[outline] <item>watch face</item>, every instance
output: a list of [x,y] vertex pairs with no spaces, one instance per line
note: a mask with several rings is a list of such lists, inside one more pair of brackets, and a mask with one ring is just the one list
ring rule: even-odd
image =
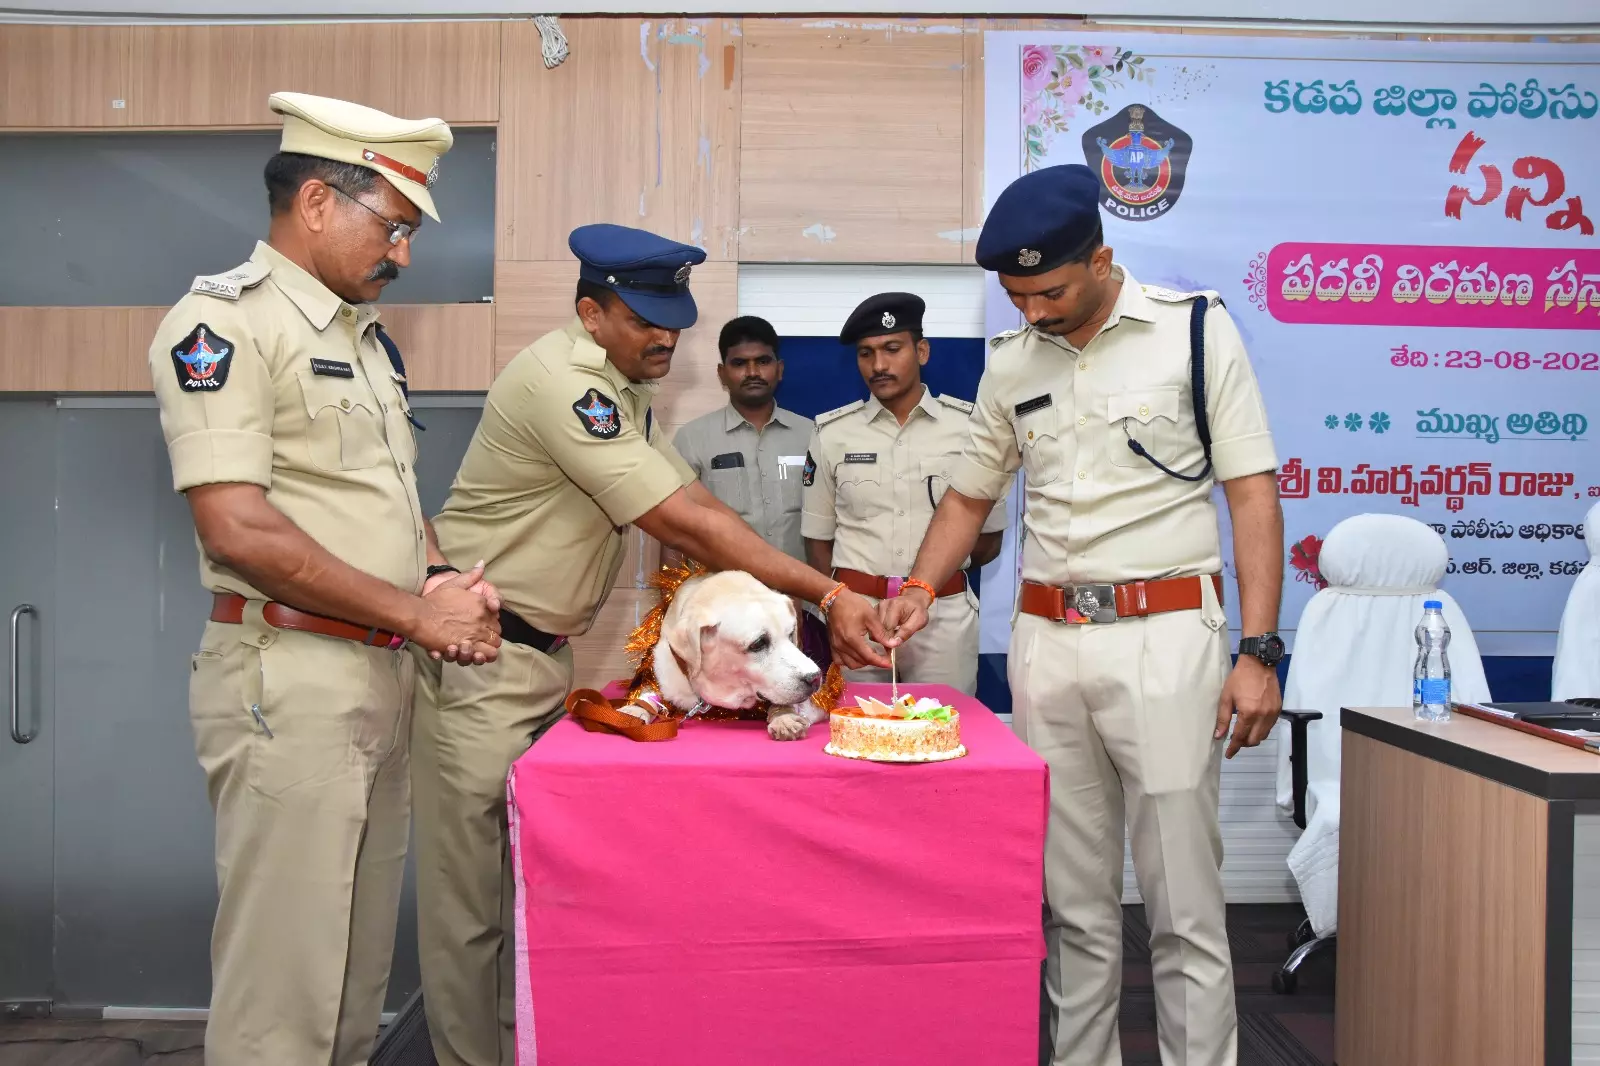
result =
[[1277,634],[1267,634],[1261,638],[1259,651],[1264,662],[1273,666],[1283,658],[1286,646],[1283,640]]

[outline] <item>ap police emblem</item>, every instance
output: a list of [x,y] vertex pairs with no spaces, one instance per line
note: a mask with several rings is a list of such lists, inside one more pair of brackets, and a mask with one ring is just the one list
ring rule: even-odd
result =
[[1176,204],[1182,192],[1193,145],[1192,137],[1143,104],[1133,104],[1085,132],[1082,142],[1085,158],[1091,170],[1097,174],[1101,187],[1101,207],[1113,216],[1130,221],[1154,221],[1169,212]]
[[234,350],[233,343],[217,334],[206,324],[200,323],[170,351],[179,386],[186,392],[207,392],[220,390],[226,383]]
[[586,432],[593,437],[605,440],[614,439],[620,432],[620,418],[616,402],[592,387],[572,406]]

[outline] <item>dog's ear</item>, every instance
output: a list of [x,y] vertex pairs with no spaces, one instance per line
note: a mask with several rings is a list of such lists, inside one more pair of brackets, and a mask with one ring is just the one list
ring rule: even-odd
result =
[[692,677],[698,673],[703,657],[703,650],[706,640],[714,635],[717,629],[716,623],[704,617],[706,612],[695,609],[696,604],[690,603],[677,617],[672,631],[666,635],[666,642],[670,650],[680,658],[685,666],[686,675]]

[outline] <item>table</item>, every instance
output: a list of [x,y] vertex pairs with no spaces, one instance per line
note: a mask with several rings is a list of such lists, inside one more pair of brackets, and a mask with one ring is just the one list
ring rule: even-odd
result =
[[[773,742],[759,722],[690,722],[671,742],[641,743],[560,721],[513,765],[508,782],[517,904],[519,1066],[736,1066],[806,1065],[1031,1066],[1038,1054],[1043,848],[1048,799],[1047,767],[977,700],[941,685],[909,687],[958,708],[968,756],[938,764],[886,765],[826,756],[826,721],[799,742]],[[888,685],[851,685],[846,695],[887,695]]]
[[1417,723],[1411,709],[1347,709],[1343,709],[1337,1003],[1337,1061],[1341,1064],[1404,1063],[1410,1066],[1493,1066],[1600,1063],[1600,756],[1459,714],[1441,724]]

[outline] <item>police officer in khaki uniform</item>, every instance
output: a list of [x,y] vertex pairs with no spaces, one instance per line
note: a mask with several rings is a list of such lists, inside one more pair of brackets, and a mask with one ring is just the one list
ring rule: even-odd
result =
[[[868,298],[853,311],[841,330],[840,343],[856,347],[858,366],[872,397],[820,415],[807,451],[803,527],[809,561],[875,602],[896,595],[944,492],[967,437],[967,421],[974,405],[957,397],[936,396],[922,383],[921,370],[930,357],[930,345],[923,335],[924,300],[912,293],[890,292]],[[911,682],[947,684],[969,694],[975,693],[978,661],[978,599],[967,581],[967,571],[993,560],[1000,548],[1007,514],[1003,505],[989,511],[969,558],[938,589],[927,632],[896,655],[898,677]],[[871,668],[846,673],[854,681],[889,681],[888,672]]]
[[[1052,797],[1046,847],[1048,1017],[1041,1060],[1061,1066],[1113,1066],[1121,1062],[1117,1026],[1122,950],[1121,911],[1124,820],[1150,925],[1162,1063],[1168,1066],[1222,1066],[1236,1062],[1236,1016],[1220,874],[1219,774],[1230,717],[1237,716],[1227,754],[1265,739],[1282,704],[1274,668],[1283,648],[1274,631],[1281,593],[1283,548],[1275,455],[1261,395],[1236,327],[1213,293],[1181,293],[1141,286],[1102,243],[1097,180],[1088,167],[1073,165],[1043,169],[1017,180],[998,197],[979,238],[977,262],[995,272],[1029,325],[994,340],[965,451],[911,574],[936,587],[958,566],[1012,470],[1024,469],[1027,528],[1017,617],[1008,659],[1015,729],[1050,764]],[[1230,511],[1245,639],[1232,669],[1220,593],[1221,539],[1210,490],[1221,481]],[[884,605],[885,626],[906,638],[925,623],[928,596],[915,585]],[[1199,315],[1204,356],[1192,366],[1191,324]]]
[[784,375],[778,336],[771,324],[757,316],[735,317],[723,327],[718,340],[721,361],[717,369],[719,381],[729,394],[730,404],[684,424],[673,437],[673,446],[711,493],[741,516],[769,545],[803,561],[805,557],[800,528],[803,456],[814,425],[811,420],[775,405],[774,392]]
[[507,853],[505,783],[510,764],[559,716],[574,673],[568,638],[587,631],[616,578],[629,524],[710,567],[744,569],[777,590],[826,607],[835,651],[847,666],[888,662],[867,641],[884,639],[872,604],[766,543],[702,485],[669,443],[651,407],[657,381],[669,371],[679,333],[698,317],[688,279],[705,252],[640,230],[605,224],[579,227],[568,241],[580,264],[575,320],[520,352],[497,378],[437,526],[446,557],[484,560],[503,597],[501,658],[492,668],[424,670],[413,736],[420,945],[424,1000],[435,1051],[442,1066],[513,1066],[515,1059],[513,888]]
[[209,1066],[366,1063],[377,1029],[391,960],[408,829],[407,748],[414,664],[401,649],[408,639],[437,657],[480,664],[496,658],[498,600],[475,571],[425,582],[424,567],[442,561],[419,505],[412,468],[416,453],[401,363],[381,331],[371,303],[408,262],[422,213],[437,218],[429,188],[452,134],[440,120],[407,121],[343,101],[280,92],[269,103],[284,119],[281,149],[265,166],[271,216],[268,236],[244,265],[199,279],[162,321],[148,355],[177,490],[187,496],[196,524],[202,583],[214,593],[214,607],[191,669],[190,702],[196,747],[215,812],[219,901],[212,942],[213,986],[205,1053]]

